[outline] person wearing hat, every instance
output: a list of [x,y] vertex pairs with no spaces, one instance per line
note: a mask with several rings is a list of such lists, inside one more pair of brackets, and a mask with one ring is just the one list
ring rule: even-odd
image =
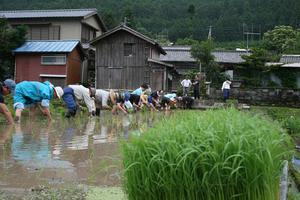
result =
[[107,91],[102,89],[96,89],[95,98],[96,107],[99,108],[101,107],[101,109],[112,109],[112,105],[116,104],[115,103],[114,100],[115,92],[112,90]]
[[43,82],[43,83],[35,81],[24,81],[17,84],[15,90],[14,101],[15,117],[15,121],[20,123],[22,111],[26,108],[30,108],[31,112],[35,110],[36,106],[39,105],[41,106],[41,110],[46,117],[47,115],[48,121],[52,121],[50,110],[49,111],[50,101],[54,98],[61,98],[62,94],[58,87],[55,87],[48,81]]
[[96,91],[94,88],[87,88],[82,85],[68,85],[72,90],[73,88],[75,99],[76,99],[76,103],[79,104],[79,102],[84,102],[88,109],[90,117],[95,115],[96,108],[95,103],[93,97],[95,97]]
[[15,86],[16,86],[15,81],[14,81],[10,79],[6,79],[2,84],[0,81],[0,113],[4,114],[4,115],[6,119],[8,124],[13,124],[13,118],[11,113],[7,107],[5,103],[4,98],[3,96],[7,95],[11,93],[12,95],[14,94]]

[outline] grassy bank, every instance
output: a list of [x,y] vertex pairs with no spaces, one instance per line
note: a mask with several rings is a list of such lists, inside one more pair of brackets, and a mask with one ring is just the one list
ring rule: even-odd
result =
[[161,121],[138,138],[134,138],[131,142],[123,144],[124,180],[124,187],[129,199],[220,199],[274,200],[278,199],[279,179],[281,172],[282,159],[291,153],[287,150],[288,139],[279,125],[260,117],[243,113],[233,109],[201,112],[189,112],[179,113],[168,120]]

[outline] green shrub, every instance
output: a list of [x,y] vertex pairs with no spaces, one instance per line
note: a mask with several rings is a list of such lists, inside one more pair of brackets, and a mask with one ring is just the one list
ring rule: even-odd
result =
[[195,111],[179,112],[167,120],[162,120],[139,137],[133,137],[129,143],[123,143],[122,148],[124,171],[124,190],[127,194],[129,200],[136,199],[170,199],[186,199],[225,200],[229,199],[250,200],[271,200],[278,199],[280,178],[283,156],[289,155],[284,144],[288,141],[286,134],[282,134],[282,130],[279,125],[257,116],[251,116],[233,109],[199,112]]

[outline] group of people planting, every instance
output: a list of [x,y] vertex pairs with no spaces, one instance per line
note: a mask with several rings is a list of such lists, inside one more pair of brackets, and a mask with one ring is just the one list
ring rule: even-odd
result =
[[[163,90],[153,91],[152,92],[148,84],[143,84],[138,88],[130,93],[128,90],[120,91],[97,89],[90,87],[86,87],[82,85],[68,85],[63,88],[59,86],[56,87],[48,81],[43,82],[33,81],[23,81],[17,84],[12,79],[7,79],[0,84],[0,112],[3,113],[8,123],[11,124],[15,122],[20,123],[22,112],[25,109],[29,109],[29,115],[34,115],[38,107],[50,122],[52,120],[49,108],[51,99],[61,99],[67,107],[66,117],[69,118],[75,116],[78,109],[82,108],[82,103],[87,107],[89,116],[94,116],[99,115],[101,109],[110,109],[114,115],[120,112],[127,114],[131,112],[138,111],[144,107],[150,110],[158,111],[159,110],[169,110],[172,106],[176,106],[178,98],[175,93],[164,94]],[[13,95],[13,106],[15,110],[15,119],[14,121],[12,115],[7,107],[4,100],[4,96],[9,94]]]

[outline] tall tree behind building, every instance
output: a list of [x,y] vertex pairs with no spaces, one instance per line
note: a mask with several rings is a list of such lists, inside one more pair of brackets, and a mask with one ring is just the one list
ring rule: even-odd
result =
[[2,80],[5,78],[13,77],[14,71],[14,57],[12,53],[12,50],[23,44],[25,40],[26,28],[25,26],[18,26],[14,28],[9,27],[9,26],[6,19],[0,18],[0,80]]

